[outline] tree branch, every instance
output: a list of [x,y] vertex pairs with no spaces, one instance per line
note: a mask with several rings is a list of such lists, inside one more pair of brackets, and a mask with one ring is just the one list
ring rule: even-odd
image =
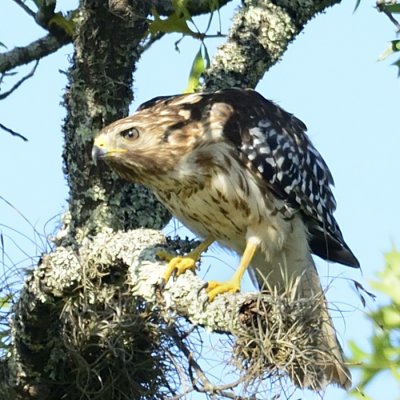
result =
[[16,4],[22,8],[25,12],[33,18],[35,19],[36,17],[36,13],[29,8],[24,2],[25,1],[19,0],[13,0]]
[[[203,280],[188,271],[161,290],[156,290],[167,264],[156,260],[156,251],[166,245],[165,238],[159,231],[140,229],[135,231],[102,233],[93,238],[84,240],[78,251],[73,247],[60,247],[50,254],[43,256],[40,263],[26,282],[15,310],[15,316],[12,327],[13,344],[12,357],[9,364],[12,369],[12,381],[18,391],[30,390],[36,393],[53,393],[60,398],[73,389],[75,398],[79,398],[76,387],[79,376],[85,375],[88,361],[96,371],[112,371],[119,377],[121,373],[113,363],[127,362],[128,356],[138,362],[131,353],[143,349],[137,343],[145,340],[150,350],[139,357],[153,357],[153,347],[166,354],[160,334],[166,329],[168,340],[177,341],[178,317],[183,317],[196,326],[202,326],[208,331],[231,334],[235,339],[234,358],[242,370],[240,380],[247,384],[286,374],[299,386],[305,373],[309,382],[317,377],[331,355],[322,342],[320,313],[315,311],[319,303],[318,298],[294,301],[293,294],[240,294],[218,296],[212,303],[208,303]],[[226,396],[231,395],[226,386],[217,387],[201,376],[203,386],[198,390],[217,389]],[[116,377],[107,378],[98,372],[101,379],[121,384]],[[67,375],[71,380],[67,389],[60,384]],[[190,361],[190,351],[175,344]],[[108,352],[127,355],[109,358]],[[147,342],[154,335],[155,347]],[[129,372],[129,379],[134,383],[136,378]],[[134,335],[135,344],[126,341]],[[155,330],[150,336],[148,332],[152,325]],[[100,364],[92,360],[96,353]],[[147,321],[143,327],[140,322],[143,318]],[[57,340],[48,340],[53,337],[57,331]],[[51,379],[46,374],[46,370],[52,373]],[[89,348],[91,353],[85,354],[85,348]],[[189,362],[189,369],[196,365]],[[89,379],[85,379],[85,384],[89,385]],[[83,390],[94,390],[90,386]]]
[[[8,96],[12,93],[25,81],[33,76],[36,70],[39,63],[39,60],[37,60],[33,68],[27,75],[20,79],[17,83],[13,85],[11,89],[5,92],[0,94],[0,100],[2,100]],[[0,84],[2,80],[3,80],[3,76],[0,80]],[[17,134],[17,135],[21,137],[21,135]],[[8,131],[11,133],[12,133],[12,131]],[[23,139],[27,140],[26,138]],[[4,76],[6,74],[2,75]]]
[[[221,398],[226,398],[238,400],[250,400],[238,396],[232,391],[227,391],[237,387],[237,386],[243,382],[243,379],[239,379],[233,382],[221,385],[216,385],[211,382],[201,366],[197,362],[194,358],[194,354],[184,343],[181,337],[180,338],[176,331],[171,333],[171,335],[177,348],[183,353],[187,360],[188,364],[188,371],[192,385],[191,391],[196,391],[202,393],[212,393],[217,395]],[[257,397],[251,396],[252,400],[257,400]],[[196,377],[194,376],[193,372],[195,373]]]
[[67,37],[61,38],[57,38],[50,34],[35,41],[24,47],[17,47],[7,52],[0,54],[0,73],[4,73],[17,67],[32,62],[30,61],[39,60],[44,57],[55,52],[66,44],[71,43],[72,39]]
[[[53,35],[49,33],[46,37],[39,39],[24,47],[17,47],[8,52],[0,54],[0,74],[17,67],[28,63],[34,60],[38,60],[56,51],[60,48],[67,44],[72,43],[72,38],[66,36],[57,38]],[[187,7],[190,13],[194,16],[210,12],[210,5],[209,0],[203,0],[199,1],[195,0],[191,0],[187,2]],[[170,0],[154,0],[153,4],[157,11],[161,15],[168,15],[174,12],[172,5]],[[18,0],[14,0],[19,5],[34,18],[38,18],[35,13]],[[226,4],[232,0],[219,0],[219,8]],[[119,10],[120,14],[125,10],[122,4]],[[118,2],[114,1],[111,3],[115,6]],[[114,13],[118,10],[114,9]]]
[[384,13],[395,26],[398,33],[400,32],[400,25],[399,21],[398,21],[394,18],[392,14],[387,11],[383,11]]
[[24,136],[20,134],[19,133],[12,130],[13,129],[8,128],[4,125],[0,123],[0,128],[14,136],[21,138],[24,141],[28,141],[28,139]]
[[247,87],[254,88],[267,70],[280,59],[289,44],[303,28],[306,22],[327,7],[339,2],[341,0],[327,0],[309,1],[303,0],[294,2],[289,0],[278,1],[260,0],[244,0],[244,5],[236,14],[226,42],[218,50],[211,64],[204,77],[203,89],[210,91],[216,90],[226,87]]

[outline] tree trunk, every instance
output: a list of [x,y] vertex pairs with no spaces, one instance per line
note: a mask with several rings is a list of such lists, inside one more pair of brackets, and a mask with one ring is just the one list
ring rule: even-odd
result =
[[[106,7],[106,2],[99,2],[95,0],[85,0],[81,4],[74,43],[75,50],[71,67],[68,74],[70,83],[65,96],[67,115],[64,126],[65,140],[64,155],[65,171],[70,189],[69,210],[66,222],[68,229],[64,230],[62,238],[68,243],[75,241],[79,243],[85,238],[109,228],[116,231],[141,227],[160,229],[169,218],[168,213],[147,189],[121,181],[108,168],[96,168],[91,161],[91,150],[94,136],[105,125],[126,115],[133,98],[132,84],[135,67],[140,56],[139,43],[145,35],[147,27],[146,18],[149,12],[149,4],[139,1],[130,6],[124,4],[119,8]],[[125,2],[114,2],[115,7]]]

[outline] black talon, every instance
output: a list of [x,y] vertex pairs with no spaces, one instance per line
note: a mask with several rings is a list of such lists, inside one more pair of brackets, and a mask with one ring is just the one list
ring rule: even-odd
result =
[[208,282],[205,283],[199,288],[197,292],[197,296],[200,296],[201,291],[205,289],[207,289],[208,285]]
[[160,282],[155,283],[155,290],[158,290],[163,291],[165,289],[166,283],[165,279],[161,277]]
[[177,276],[178,271],[178,268],[174,268],[170,277],[170,279],[172,278],[173,280],[177,280],[176,279],[178,275]]

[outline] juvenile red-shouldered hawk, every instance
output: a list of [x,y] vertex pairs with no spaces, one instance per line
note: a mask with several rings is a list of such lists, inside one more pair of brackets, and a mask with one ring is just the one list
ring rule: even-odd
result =
[[[149,186],[169,211],[205,241],[186,257],[173,257],[164,276],[166,282],[174,272],[180,273],[193,268],[202,253],[214,240],[242,255],[240,264],[232,278],[226,282],[209,282],[207,289],[210,302],[217,294],[239,291],[241,279],[247,267],[251,267],[253,277],[262,288],[266,281],[268,286],[282,291],[290,280],[299,280],[297,296],[304,299],[322,293],[320,282],[311,254],[352,267],[359,267],[359,263],[345,242],[333,214],[336,204],[331,189],[333,180],[328,167],[305,133],[306,127],[300,120],[252,90],[226,89],[218,92],[158,97],[141,105],[135,114],[113,123],[102,130],[95,140],[93,151],[93,160],[104,159],[122,178]],[[351,376],[343,360],[342,352],[324,301],[320,309],[325,340],[335,358],[322,369],[325,383],[335,383],[346,389],[351,386]]]

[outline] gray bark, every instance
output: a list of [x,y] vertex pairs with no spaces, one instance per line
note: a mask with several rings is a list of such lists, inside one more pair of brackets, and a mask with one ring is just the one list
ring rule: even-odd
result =
[[66,38],[59,39],[51,35],[45,37],[37,40],[25,47],[17,47],[8,52],[0,54],[0,73],[6,72],[18,66],[29,63],[35,60],[39,60],[56,51],[66,44],[70,42],[70,40]]
[[[103,399],[146,398],[145,388],[151,388],[154,399],[174,394],[177,389],[168,384],[167,356],[177,365],[181,362],[170,353],[172,348],[184,358],[188,370],[197,372],[198,380],[196,390],[217,393],[222,397],[234,396],[231,390],[238,383],[223,388],[210,385],[191,355],[190,349],[182,338],[178,338],[177,316],[182,316],[211,330],[233,333],[240,338],[240,332],[253,321],[259,310],[245,314],[237,312],[247,302],[254,302],[254,296],[222,296],[204,310],[198,294],[202,281],[189,273],[178,279],[177,284],[157,292],[151,284],[158,280],[165,263],[155,261],[155,246],[164,240],[158,231],[130,231],[140,227],[160,229],[170,217],[165,210],[145,188],[123,182],[106,168],[95,168],[90,157],[93,137],[105,124],[127,115],[132,98],[132,77],[139,55],[140,42],[146,30],[145,18],[149,13],[148,2],[82,0],[76,19],[76,31],[74,37],[74,52],[65,99],[67,115],[64,126],[65,141],[64,154],[65,171],[70,191],[68,212],[64,218],[64,226],[57,236],[56,249],[43,257],[41,264],[33,271],[23,289],[15,311],[12,354],[7,363],[5,375],[10,382],[0,388],[10,399],[16,396],[25,399],[94,398]],[[227,41],[218,51],[205,77],[204,88],[210,90],[231,86],[254,87],[267,69],[280,58],[290,41],[299,33],[306,21],[327,6],[337,2],[274,2],[247,0],[236,15]],[[128,357],[131,362],[128,369],[123,365]],[[144,371],[139,368],[144,359],[147,363]],[[137,353],[137,348],[144,348],[143,353]],[[294,374],[300,374],[295,366]]]
[[121,230],[139,227],[161,228],[170,217],[165,210],[145,188],[123,182],[107,168],[98,169],[91,161],[91,152],[93,137],[105,125],[127,115],[129,105],[133,100],[132,85],[132,75],[139,57],[137,49],[147,27],[145,19],[149,12],[145,2],[139,2],[130,8],[117,8],[114,2],[111,10],[96,1],[83,1],[80,8],[74,42],[75,51],[69,74],[70,84],[65,96],[67,115],[64,126],[65,138],[64,156],[65,170],[70,191],[69,206],[69,214],[66,218],[66,228],[60,238],[69,242],[73,240],[79,242],[84,238],[102,231],[106,228]]

